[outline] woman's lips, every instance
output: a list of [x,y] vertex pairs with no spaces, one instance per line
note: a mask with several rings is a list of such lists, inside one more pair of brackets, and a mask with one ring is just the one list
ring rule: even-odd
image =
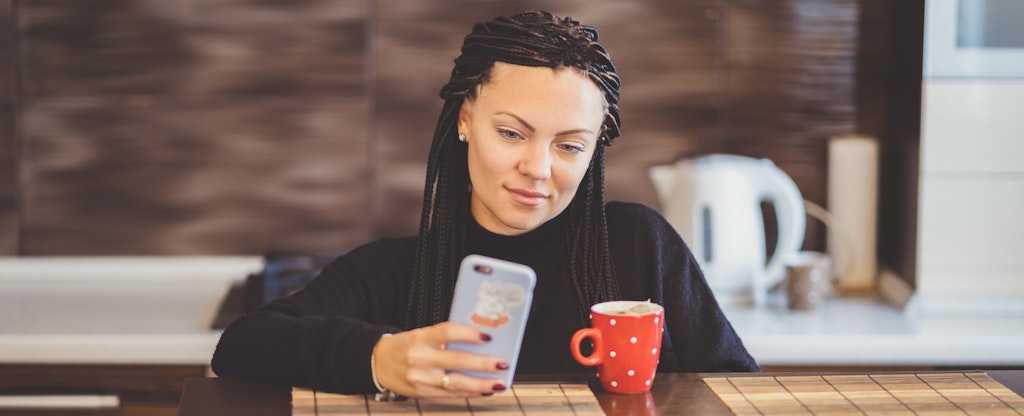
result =
[[530,191],[521,189],[515,189],[507,188],[510,194],[515,201],[521,204],[529,206],[538,206],[542,204],[547,197],[547,195],[543,193]]

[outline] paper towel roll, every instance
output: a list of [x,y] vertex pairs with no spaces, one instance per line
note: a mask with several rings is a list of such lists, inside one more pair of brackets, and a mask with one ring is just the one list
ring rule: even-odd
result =
[[842,228],[846,236],[842,241],[836,232],[830,231],[828,238],[828,252],[836,264],[849,272],[842,280],[844,289],[865,289],[874,287],[877,273],[876,251],[878,180],[878,142],[874,138],[854,135],[832,137],[829,144],[828,187],[828,207],[837,225]]

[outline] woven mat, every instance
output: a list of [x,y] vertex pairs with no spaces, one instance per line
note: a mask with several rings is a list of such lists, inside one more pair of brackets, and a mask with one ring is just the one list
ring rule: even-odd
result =
[[765,375],[738,377],[707,377],[702,379],[720,399],[737,415],[872,415],[876,414],[895,415],[1024,415],[1024,399],[983,372],[960,373],[821,375],[793,375],[777,376]]
[[375,402],[372,396],[331,394],[298,388],[292,390],[292,416],[365,415],[387,415],[394,416],[427,414],[440,415],[604,415],[597,400],[586,384],[540,384],[518,383],[507,392],[488,397],[469,399],[413,399],[389,402]]

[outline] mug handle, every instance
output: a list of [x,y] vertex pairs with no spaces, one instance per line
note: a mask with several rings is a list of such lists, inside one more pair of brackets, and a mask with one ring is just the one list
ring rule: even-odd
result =
[[[572,338],[570,348],[574,359],[584,366],[596,366],[602,363],[604,354],[603,347],[603,342],[601,332],[593,328],[584,328],[577,331]],[[580,351],[580,344],[585,338],[590,338],[593,343],[593,351],[591,355],[587,357],[583,356]]]

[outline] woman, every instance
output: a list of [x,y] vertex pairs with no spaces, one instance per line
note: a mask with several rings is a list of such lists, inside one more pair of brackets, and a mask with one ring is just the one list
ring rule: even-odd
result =
[[[620,299],[651,300],[666,307],[666,328],[659,372],[755,371],[759,370],[717,305],[693,257],[677,233],[657,212],[641,205],[603,202],[604,150],[619,135],[618,76],[594,29],[544,12],[528,12],[477,24],[467,37],[441,97],[445,100],[429,155],[419,236],[367,243],[334,261],[304,290],[245,315],[225,330],[211,364],[217,374],[248,377],[345,393],[389,392],[414,397],[481,396],[506,389],[496,377],[509,366],[497,358],[444,349],[451,342],[487,343],[490,336],[474,328],[446,321],[451,304],[458,265],[465,255],[475,253],[530,265],[537,273],[537,285],[517,368],[518,373],[592,373],[594,369],[577,364],[569,354],[569,339],[576,330],[589,325],[588,308],[598,302]],[[454,369],[493,372],[494,380],[447,372]]]

